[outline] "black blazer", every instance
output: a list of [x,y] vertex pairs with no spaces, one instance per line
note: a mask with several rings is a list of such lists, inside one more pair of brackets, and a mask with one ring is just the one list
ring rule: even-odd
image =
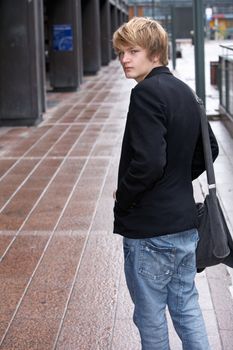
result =
[[[132,89],[124,136],[122,146],[114,211],[114,232],[130,238],[144,238],[180,232],[193,228],[197,226],[197,213],[193,195],[192,180],[198,177],[205,169],[201,135],[200,113],[199,106],[191,90],[185,83],[173,76],[167,67],[162,66],[153,69],[145,79],[140,82]],[[209,125],[211,145],[214,159],[218,156],[218,146],[214,135]]]

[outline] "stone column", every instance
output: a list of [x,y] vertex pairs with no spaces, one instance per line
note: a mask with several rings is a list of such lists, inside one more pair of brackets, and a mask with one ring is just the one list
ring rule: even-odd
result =
[[100,11],[99,0],[81,0],[82,12],[82,23],[83,45],[83,62],[84,74],[94,74],[100,69],[101,65],[101,51],[100,28]]
[[49,50],[50,72],[50,83],[55,91],[70,91],[75,90],[78,88],[82,78],[81,74],[82,68],[82,42],[81,23],[80,0],[60,0],[58,1],[52,1],[48,2],[48,19],[50,31],[50,46]]
[[28,126],[38,124],[42,119],[42,114],[45,109],[44,80],[44,76],[45,66],[44,68],[43,18],[42,14],[43,4],[42,0],[16,0],[0,1],[0,11],[1,15],[0,28],[0,126]]
[[122,25],[121,24],[123,23],[123,14],[122,10],[118,9],[117,12],[118,27]]
[[[113,5],[110,6],[111,22],[111,38],[113,34],[114,33],[118,26],[117,11],[117,7]],[[113,49],[112,50],[112,59],[115,59],[116,57],[116,55]]]
[[110,5],[109,0],[100,0],[100,22],[101,42],[101,61],[102,65],[107,65],[109,62],[111,58],[111,42],[112,38],[111,38],[110,17]]

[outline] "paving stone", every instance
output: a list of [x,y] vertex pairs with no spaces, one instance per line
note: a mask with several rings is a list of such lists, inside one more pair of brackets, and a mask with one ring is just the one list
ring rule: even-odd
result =
[[111,343],[112,334],[114,322],[114,318],[119,280],[120,263],[122,263],[120,246],[115,244],[113,235],[102,232],[91,232],[78,274],[72,295],[59,339],[57,349],[63,349],[67,348],[74,349],[80,348],[84,350],[91,349],[108,349]]

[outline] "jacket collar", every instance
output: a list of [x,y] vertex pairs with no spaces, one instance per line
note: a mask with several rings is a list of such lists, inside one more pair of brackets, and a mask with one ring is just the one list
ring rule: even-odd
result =
[[150,72],[145,78],[146,79],[159,74],[169,74],[173,75],[172,74],[169,69],[168,67],[164,66],[161,66],[153,68]]

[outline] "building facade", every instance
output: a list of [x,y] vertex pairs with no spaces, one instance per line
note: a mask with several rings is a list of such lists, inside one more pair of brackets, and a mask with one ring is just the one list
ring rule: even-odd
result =
[[[190,32],[192,28],[192,12],[193,0],[129,0],[129,17],[138,16],[145,16],[152,17],[160,21],[170,33],[171,29],[172,15],[175,14],[175,18],[178,38],[190,37]],[[207,39],[233,39],[233,4],[232,0],[202,0],[206,10],[205,23]]]
[[57,1],[49,0],[1,0],[0,5],[1,18],[0,25],[0,126],[14,126],[18,125],[27,126],[39,124],[46,109],[46,85],[55,91],[74,91],[80,86],[84,74],[96,74],[102,65],[107,65],[114,56],[111,43],[111,37],[116,28],[128,18],[128,11],[127,0],[61,0]]

